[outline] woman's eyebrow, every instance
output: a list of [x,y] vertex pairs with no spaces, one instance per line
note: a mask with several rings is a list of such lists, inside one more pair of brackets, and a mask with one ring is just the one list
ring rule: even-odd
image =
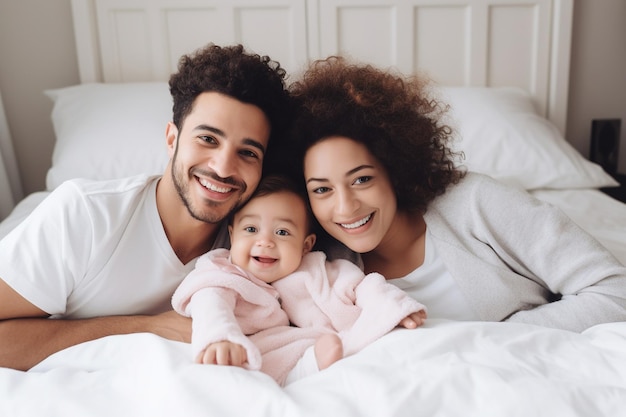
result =
[[346,173],[346,176],[348,176],[353,174],[363,169],[372,168],[370,169],[376,168],[372,165],[369,165],[365,164],[356,167],[350,170]]
[[[345,175],[347,177],[354,174],[359,171],[364,169],[368,169],[368,168],[372,169],[376,168],[372,165],[365,164],[356,167],[348,171]],[[311,182],[328,182],[329,180],[325,178],[317,178],[313,177],[306,180],[307,184]]]
[[328,179],[322,178],[317,178],[313,177],[306,180],[306,182],[307,184],[311,182],[328,182]]

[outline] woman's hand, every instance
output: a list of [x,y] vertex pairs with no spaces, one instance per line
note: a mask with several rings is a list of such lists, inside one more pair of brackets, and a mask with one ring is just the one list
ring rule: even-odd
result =
[[421,310],[411,314],[399,322],[399,326],[404,327],[408,329],[413,329],[418,327],[424,324],[425,319],[427,318],[427,314],[425,310]]
[[243,367],[243,366],[247,361],[246,349],[241,345],[227,341],[220,341],[208,345],[206,349],[199,354],[196,363],[207,364],[226,365]]

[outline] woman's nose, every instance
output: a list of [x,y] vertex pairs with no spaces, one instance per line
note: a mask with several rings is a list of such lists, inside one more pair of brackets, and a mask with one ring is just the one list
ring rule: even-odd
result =
[[359,208],[360,204],[357,198],[349,191],[341,191],[337,193],[338,197],[336,201],[336,213],[343,215],[350,215],[356,211]]

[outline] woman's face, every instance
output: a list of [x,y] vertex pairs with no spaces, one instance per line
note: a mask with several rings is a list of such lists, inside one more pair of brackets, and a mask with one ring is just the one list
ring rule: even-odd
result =
[[376,249],[387,233],[395,217],[397,208],[396,197],[386,170],[364,145],[346,137],[332,136],[313,145],[306,153],[304,161],[304,172],[307,190],[313,212],[322,227],[332,236],[356,252],[363,253]]

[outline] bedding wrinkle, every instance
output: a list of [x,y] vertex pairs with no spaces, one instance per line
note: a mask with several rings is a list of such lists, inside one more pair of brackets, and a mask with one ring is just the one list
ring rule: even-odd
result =
[[[53,355],[29,372],[0,369],[0,391],[10,394],[0,404],[0,415],[62,415],[66,417],[89,415],[107,417],[120,413],[149,411],[156,417],[184,413],[192,417],[221,412],[227,415],[266,416],[304,416],[337,415],[352,417],[448,416],[452,415],[549,417],[565,415],[575,417],[620,416],[626,399],[626,323],[606,323],[578,333],[518,323],[466,322],[430,319],[418,330],[396,329],[364,348],[359,354],[348,357],[325,370],[293,383],[283,389],[264,373],[231,367],[192,364],[189,360],[190,345],[147,334],[112,336],[78,345]],[[33,392],[38,392],[39,401],[32,401]]]

